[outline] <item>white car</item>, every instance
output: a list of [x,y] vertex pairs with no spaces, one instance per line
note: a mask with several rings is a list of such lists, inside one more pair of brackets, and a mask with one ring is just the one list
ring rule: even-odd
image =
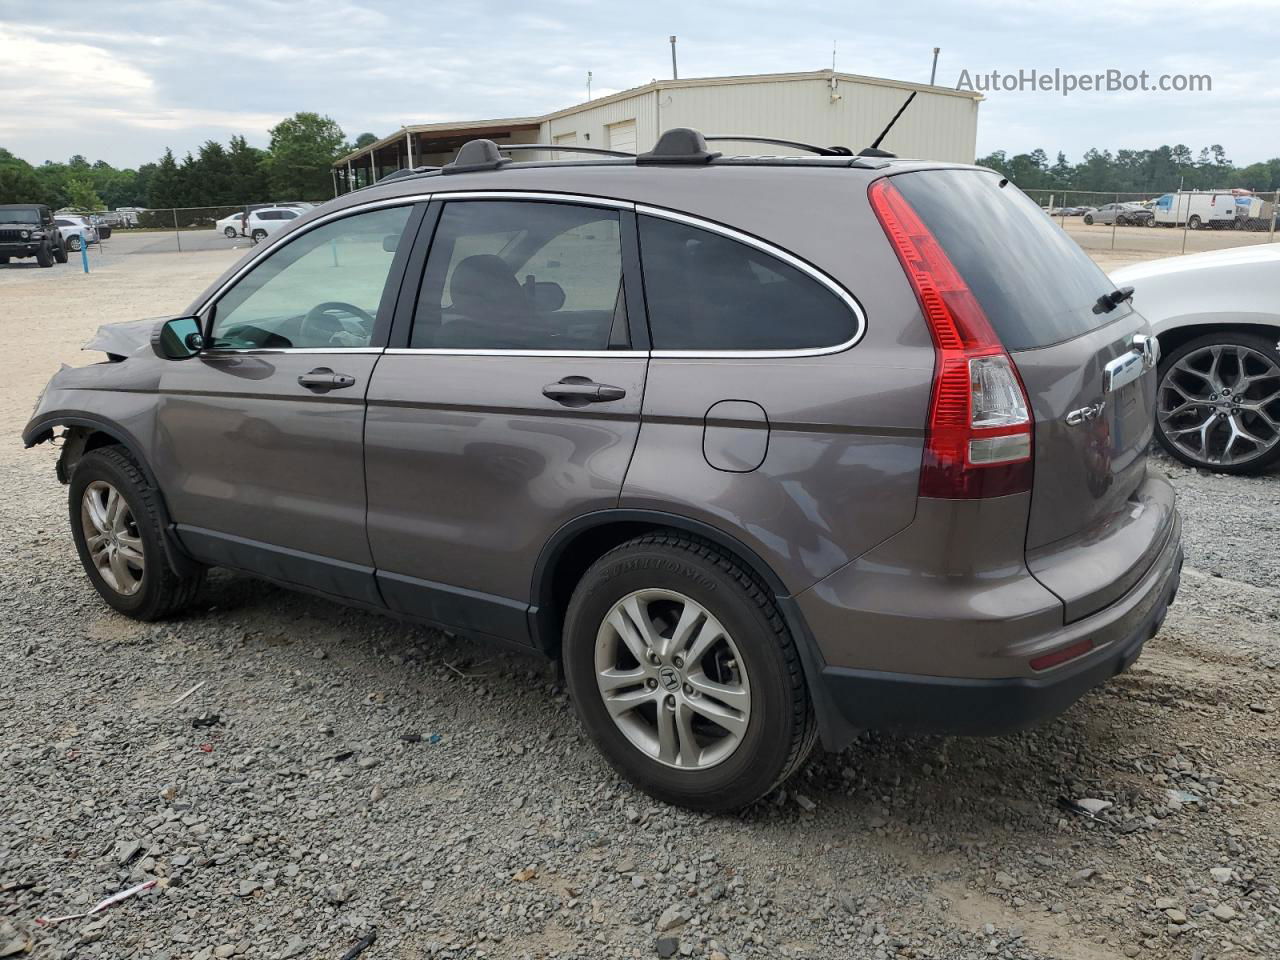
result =
[[238,237],[244,235],[243,230],[245,216],[242,212],[237,212],[216,221],[214,226],[217,231],[227,237],[233,239]]
[[1280,460],[1280,243],[1269,243],[1139,263],[1116,270],[1109,275],[1117,287],[1133,286],[1135,308],[1149,320],[1161,346],[1155,425],[1157,439],[1175,458],[1192,465],[1226,473],[1245,474],[1264,472]]
[[72,251],[81,250],[82,236],[89,245],[100,242],[97,228],[87,219],[79,216],[66,214],[55,216],[55,223],[63,239],[65,248]]
[[245,231],[251,238],[256,243],[286,226],[288,222],[302,215],[304,211],[291,207],[275,206],[261,208],[251,211],[247,219]]

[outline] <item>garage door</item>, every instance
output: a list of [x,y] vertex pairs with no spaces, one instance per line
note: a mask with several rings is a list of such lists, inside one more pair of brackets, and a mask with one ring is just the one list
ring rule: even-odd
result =
[[554,136],[553,141],[556,144],[571,145],[577,145],[577,136],[575,131]]
[[636,149],[636,120],[629,120],[607,126],[609,149],[634,153]]

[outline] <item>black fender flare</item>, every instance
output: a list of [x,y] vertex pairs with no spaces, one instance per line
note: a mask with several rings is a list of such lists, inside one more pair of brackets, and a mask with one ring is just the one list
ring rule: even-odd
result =
[[184,576],[190,575],[202,566],[190,556],[181,543],[166,503],[164,493],[148,460],[142,453],[142,446],[128,430],[117,423],[90,412],[77,410],[60,410],[43,414],[29,422],[21,434],[25,447],[30,448],[51,439],[55,427],[78,427],[105,434],[127,449],[149,484],[156,492],[163,526],[164,542],[167,559],[175,571]]
[[657,528],[672,528],[693,534],[740,558],[769,587],[797,646],[807,689],[815,712],[821,742],[827,750],[841,750],[861,732],[850,723],[832,701],[830,693],[822,680],[825,660],[797,602],[780,577],[758,553],[735,536],[709,523],[666,511],[634,508],[609,508],[581,515],[561,526],[546,542],[534,565],[531,589],[532,603],[529,610],[530,632],[536,648],[555,656],[560,625],[552,609],[554,572],[557,564],[574,540],[587,531],[616,523],[641,524]]

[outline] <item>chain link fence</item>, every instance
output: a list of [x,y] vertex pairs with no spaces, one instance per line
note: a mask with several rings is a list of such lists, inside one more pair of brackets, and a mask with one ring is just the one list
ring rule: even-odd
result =
[[[117,254],[161,252],[191,252],[245,247],[283,227],[288,221],[304,214],[321,202],[290,201],[286,202],[263,202],[175,208],[129,208],[74,213],[90,220],[96,228],[103,250]],[[72,211],[62,211],[64,216]]]
[[1025,190],[1085,251],[1121,251],[1164,256],[1208,251],[1275,241],[1280,219],[1280,192],[1255,192],[1227,189],[1165,192],[1129,192]]

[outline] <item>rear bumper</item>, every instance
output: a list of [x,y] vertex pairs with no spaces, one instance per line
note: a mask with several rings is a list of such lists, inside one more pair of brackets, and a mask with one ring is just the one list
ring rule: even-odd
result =
[[1127,669],[1139,656],[1146,641],[1157,633],[1178,590],[1183,559],[1179,522],[1147,575],[1122,599],[1092,616],[1062,628],[1059,645],[1063,647],[1089,636],[1097,646],[1091,653],[1052,669],[1026,676],[967,678],[923,675],[823,666],[819,680],[822,690],[819,699],[841,716],[828,718],[825,728],[837,742],[860,728],[925,734],[998,735],[1024,729],[1060,714],[1091,689]]

